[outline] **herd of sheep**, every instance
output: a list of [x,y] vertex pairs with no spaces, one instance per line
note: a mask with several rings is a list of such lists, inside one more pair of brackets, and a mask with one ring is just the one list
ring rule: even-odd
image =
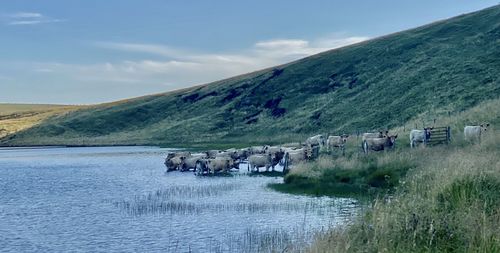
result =
[[[326,151],[330,153],[337,149],[344,154],[346,142],[349,136],[344,134],[339,136],[330,136],[326,138],[322,135],[313,136],[308,138],[301,147],[267,146],[256,146],[240,149],[214,150],[198,153],[193,153],[184,151],[180,152],[169,152],[165,160],[167,171],[179,170],[180,171],[194,171],[197,175],[214,174],[218,172],[227,172],[233,169],[240,169],[240,164],[246,162],[248,171],[259,171],[259,168],[264,168],[268,172],[270,168],[274,171],[276,165],[283,165],[283,172],[286,173],[290,165],[305,161],[314,159],[319,156],[320,149],[326,148]],[[362,134],[362,139],[361,146],[364,152],[375,151],[380,151],[394,148],[397,134],[389,134],[389,131],[381,131],[377,133],[366,133]],[[424,143],[432,136],[432,128],[424,128],[424,130],[412,130],[410,133],[410,146],[414,147],[419,143]],[[490,124],[482,124],[477,126],[466,126],[464,129],[464,138],[471,141],[480,140],[481,134],[485,132]]]
[[[296,164],[303,161],[312,160],[318,157],[320,149],[326,148],[328,152],[333,152],[335,148],[341,150],[343,154],[348,135],[332,136],[326,138],[322,135],[317,135],[308,138],[301,147],[269,146],[256,146],[240,149],[214,150],[198,153],[193,153],[184,151],[168,153],[165,162],[168,171],[194,171],[197,175],[214,174],[218,172],[227,172],[233,169],[239,169],[241,163],[246,163],[248,171],[258,172],[260,168],[265,168],[266,171],[272,170],[273,172],[278,164],[283,167],[283,173],[287,171],[290,165]],[[389,136],[382,133],[377,134],[367,133],[363,135],[368,146],[373,150],[381,150],[394,145],[384,142],[376,141],[379,139],[387,139],[394,140],[394,136]]]
[[165,162],[168,171],[178,170],[181,171],[194,171],[197,175],[214,174],[218,172],[227,172],[233,169],[239,169],[241,163],[247,163],[247,167],[249,171],[259,171],[259,168],[265,167],[267,172],[270,168],[274,171],[275,167],[279,164],[286,170],[288,164],[301,161],[313,159],[318,156],[319,150],[319,146],[311,145],[305,145],[301,148],[269,146],[257,146],[239,149],[230,149],[222,151],[218,150],[214,150],[198,153],[184,152],[186,151],[168,153]]

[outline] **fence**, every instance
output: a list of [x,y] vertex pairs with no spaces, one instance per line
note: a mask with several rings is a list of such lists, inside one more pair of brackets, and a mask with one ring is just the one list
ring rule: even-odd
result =
[[450,128],[451,127],[448,126],[444,127],[433,127],[430,131],[430,135],[424,135],[426,136],[425,145],[429,145],[429,146],[441,144],[449,144],[451,140]]

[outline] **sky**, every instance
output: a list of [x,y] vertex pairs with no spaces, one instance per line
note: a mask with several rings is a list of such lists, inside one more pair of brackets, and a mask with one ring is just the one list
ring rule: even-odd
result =
[[368,1],[312,0],[308,1],[290,0],[258,0],[246,1],[224,0],[205,1],[185,0],[174,1],[164,0],[71,0],[2,0],[0,7],[0,103],[94,104],[173,90],[218,80],[295,60],[327,50],[343,46],[499,4],[498,0],[493,1],[483,0],[386,0]]

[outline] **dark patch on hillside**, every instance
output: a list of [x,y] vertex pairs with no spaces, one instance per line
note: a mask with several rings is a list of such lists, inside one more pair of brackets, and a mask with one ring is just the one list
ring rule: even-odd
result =
[[220,102],[221,104],[225,104],[232,101],[234,99],[242,94],[242,93],[235,89],[230,89],[228,93]]
[[271,112],[271,114],[274,118],[278,118],[282,116],[286,113],[286,109],[285,108],[281,108],[277,107],[278,108],[273,108]]
[[262,111],[263,110],[258,110],[254,112],[243,118],[246,120],[257,117]]
[[316,112],[315,110],[309,118],[311,120],[309,121],[312,125],[317,126],[321,126],[322,122],[321,120],[323,113],[322,111],[317,110]]
[[271,113],[271,114],[274,118],[278,118],[282,116],[286,113],[286,109],[284,108],[280,108],[279,105],[282,99],[282,97],[279,97],[275,99],[271,99],[267,101],[266,102],[263,108],[270,109]]
[[259,93],[257,92],[270,81],[280,76],[284,71],[284,69],[275,68],[270,74],[270,76],[261,81],[261,82],[252,89],[251,94],[251,95],[255,95]]
[[182,97],[183,102],[195,102],[196,100],[199,96],[199,94],[197,93],[193,93],[195,94],[192,94]]
[[214,91],[207,93],[199,97],[197,100],[198,101],[208,97],[214,96],[218,96],[219,95],[218,92]]
[[196,102],[208,97],[213,96],[217,96],[219,92],[213,91],[202,95],[198,94],[200,93],[195,93],[182,97],[183,102],[189,102],[191,103]]
[[358,73],[351,70],[353,70],[352,66],[347,69],[350,71],[346,72],[334,73],[329,78],[330,82],[329,82],[328,86],[332,88],[349,87],[347,88],[352,89],[358,82]]
[[279,97],[275,99],[271,99],[267,101],[266,102],[264,106],[264,107],[268,109],[272,109],[277,108],[282,99],[282,97]]
[[316,111],[310,116],[310,120],[311,119],[315,121],[319,120],[322,114],[322,112],[320,111]]
[[309,86],[312,88],[313,94],[322,94],[331,92],[335,90],[335,84],[330,82],[330,81],[323,78],[321,78],[316,80]]

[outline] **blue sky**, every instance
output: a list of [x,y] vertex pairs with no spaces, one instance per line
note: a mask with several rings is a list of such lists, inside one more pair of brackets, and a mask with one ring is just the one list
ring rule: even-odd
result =
[[218,1],[167,1],[149,0],[145,1],[89,0],[69,1],[65,0],[29,1],[2,1],[0,11],[0,102],[85,104],[104,102],[167,91],[212,81],[283,63],[323,51],[465,13],[482,9],[499,3],[498,1],[444,0],[422,0],[336,1],[261,0],[245,1],[224,0]]

